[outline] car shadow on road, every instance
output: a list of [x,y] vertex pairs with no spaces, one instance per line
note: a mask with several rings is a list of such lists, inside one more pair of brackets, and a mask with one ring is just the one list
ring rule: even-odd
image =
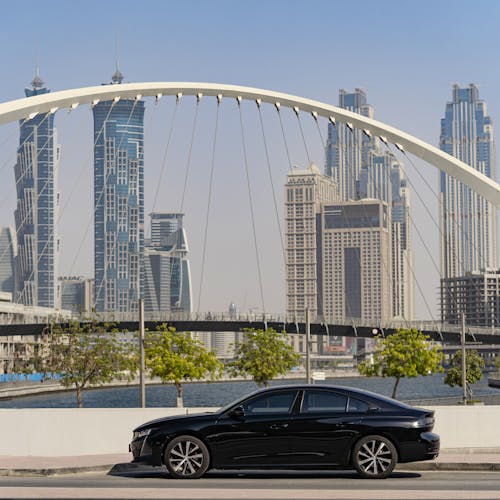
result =
[[[258,479],[262,480],[271,479],[326,479],[330,478],[335,479],[362,479],[353,470],[338,470],[334,471],[328,470],[295,471],[285,470],[212,470],[207,472],[203,479]],[[131,463],[121,463],[113,466],[108,475],[121,477],[134,478],[161,478],[175,480],[164,467],[155,467],[141,464]],[[421,474],[416,472],[400,471],[394,471],[390,477],[400,479],[421,477]]]

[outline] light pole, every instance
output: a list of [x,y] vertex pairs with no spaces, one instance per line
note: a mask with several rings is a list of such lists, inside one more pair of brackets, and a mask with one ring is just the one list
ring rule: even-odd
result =
[[144,339],[145,330],[144,327],[144,299],[140,297],[139,302],[139,336],[140,358],[140,404],[141,408],[145,408],[146,404],[145,389],[145,380],[144,376],[145,366]]
[[311,347],[310,336],[310,315],[309,308],[306,306],[305,313],[306,338],[306,383],[311,385],[311,372],[310,351]]
[[466,388],[466,365],[465,332],[465,313],[461,312],[461,339],[462,361],[462,381],[463,393],[462,398],[464,407],[466,404],[467,397]]

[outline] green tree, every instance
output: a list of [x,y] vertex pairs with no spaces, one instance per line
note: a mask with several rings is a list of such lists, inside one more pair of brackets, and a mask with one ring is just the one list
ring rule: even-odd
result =
[[399,381],[404,377],[415,377],[421,375],[426,375],[443,370],[441,365],[442,355],[440,347],[429,341],[429,337],[415,329],[399,329],[396,333],[384,338],[379,337],[372,360],[367,360],[359,364],[358,369],[362,375],[369,376],[396,377],[392,397],[396,397]]
[[206,350],[202,343],[198,340],[193,338],[189,332],[178,332],[172,327],[161,325],[159,331],[148,333],[145,344],[145,357],[146,365],[152,377],[158,377],[165,383],[173,382],[177,389],[178,395],[177,405],[182,407],[183,388],[182,383],[189,380],[198,380],[204,378],[214,379],[219,378],[224,366],[217,358],[215,353]]
[[268,387],[269,381],[279,375],[284,375],[292,368],[298,364],[300,360],[300,355],[294,352],[293,347],[287,342],[288,338],[286,334],[277,332],[270,327],[268,330],[250,329],[245,330],[244,340],[235,344],[234,360],[228,365],[229,373],[233,376],[251,376],[258,385]]
[[495,360],[495,366],[498,372],[500,372],[500,355],[496,355]]
[[[467,350],[465,358],[466,362],[466,391],[470,402],[472,399],[473,393],[471,385],[481,380],[483,374],[482,369],[485,367],[483,358],[480,356],[476,350]],[[454,353],[451,363],[451,367],[448,371],[445,377],[444,382],[451,387],[460,386],[458,387],[463,387],[462,380],[462,352],[459,350]]]
[[137,354],[130,341],[126,340],[117,329],[113,329],[110,324],[100,324],[93,320],[82,323],[75,321],[64,326],[53,324],[48,333],[44,334],[35,359],[35,365],[40,368],[45,377],[56,374],[60,383],[65,387],[75,387],[78,408],[83,407],[82,396],[82,391],[89,386],[99,386],[117,379],[124,379],[131,380],[134,376],[137,364]]

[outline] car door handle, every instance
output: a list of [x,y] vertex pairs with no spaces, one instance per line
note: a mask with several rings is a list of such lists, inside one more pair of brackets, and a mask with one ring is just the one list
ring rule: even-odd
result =
[[271,430],[275,430],[287,428],[288,427],[288,423],[283,423],[285,424],[272,424],[270,427]]

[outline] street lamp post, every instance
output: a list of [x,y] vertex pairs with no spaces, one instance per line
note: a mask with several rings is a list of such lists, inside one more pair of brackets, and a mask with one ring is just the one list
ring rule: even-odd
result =
[[141,408],[145,408],[146,404],[145,389],[145,379],[144,375],[145,367],[144,339],[145,334],[144,321],[144,299],[140,297],[139,302],[139,337],[140,359],[140,404]]
[[310,352],[311,348],[310,327],[310,314],[309,307],[306,307],[305,312],[306,339],[306,380],[307,384],[311,384],[311,367]]
[[461,316],[461,339],[462,361],[462,381],[463,393],[462,397],[463,401],[463,405],[465,406],[467,401],[466,384],[467,377],[466,376],[466,352],[465,343],[466,345],[465,336],[465,315],[462,311]]

